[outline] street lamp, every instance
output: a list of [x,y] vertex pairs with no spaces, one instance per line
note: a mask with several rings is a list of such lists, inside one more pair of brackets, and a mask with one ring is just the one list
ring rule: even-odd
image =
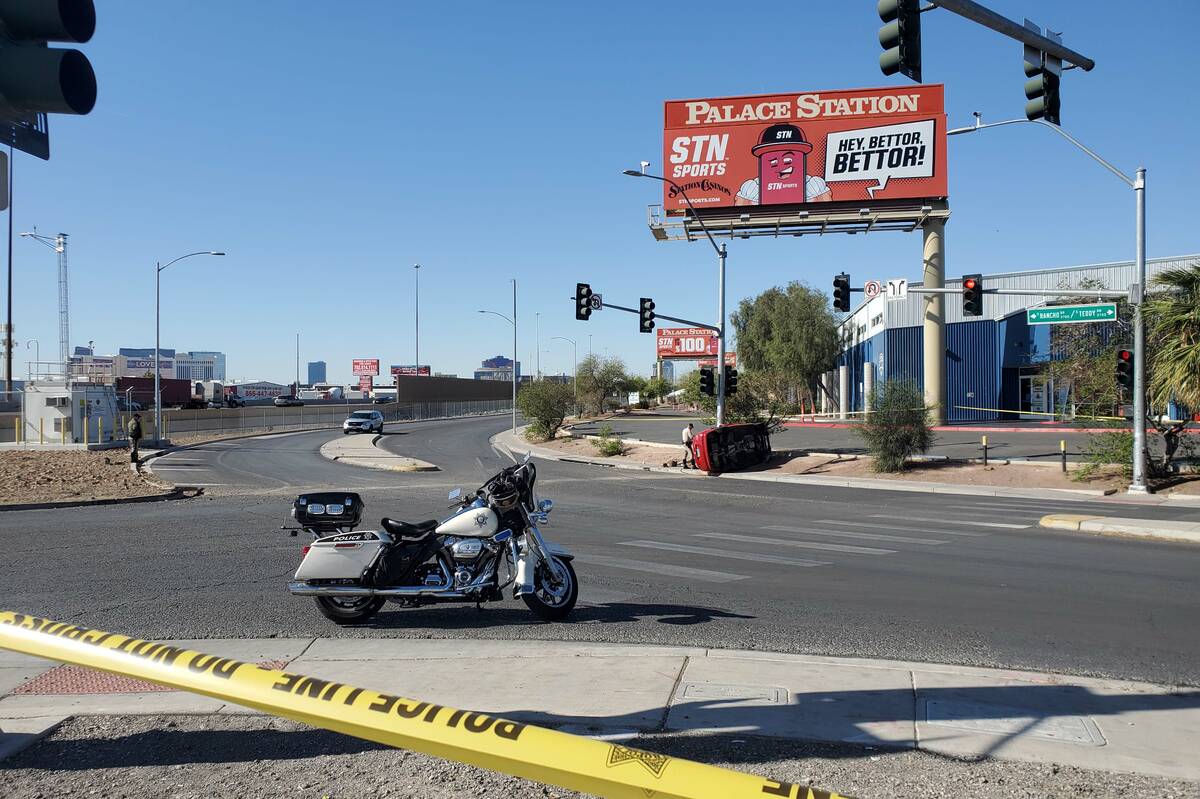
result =
[[691,211],[694,218],[717,253],[719,264],[718,291],[718,343],[717,368],[713,371],[717,392],[716,423],[718,427],[724,423],[726,387],[724,377],[724,371],[726,344],[725,293],[726,257],[726,244],[718,245],[682,187],[671,179],[646,173],[644,169],[646,162],[643,163],[643,171],[628,169],[622,172],[628,176],[654,179],[672,186],[683,198]]
[[203,255],[218,256],[224,256],[225,252],[211,251],[198,251],[178,257],[164,265],[156,261],[155,332],[154,372],[155,440],[161,440],[161,405],[160,382],[160,292],[161,272],[177,262],[190,257]]
[[414,374],[419,376],[420,372],[419,345],[419,271],[422,266],[418,263],[413,265],[415,282],[414,301],[415,351],[415,369]]
[[1114,175],[1135,192],[1135,268],[1138,276],[1137,291],[1131,293],[1130,300],[1134,307],[1134,400],[1133,421],[1134,443],[1132,481],[1128,488],[1129,493],[1142,494],[1147,492],[1145,477],[1146,465],[1145,412],[1145,328],[1143,314],[1143,300],[1146,290],[1147,273],[1145,255],[1145,167],[1139,167],[1132,179],[1058,126],[1040,119],[1015,119],[992,123],[982,123],[980,114],[975,113],[975,125],[947,131],[947,135],[958,135],[988,128],[1027,123],[1037,124],[1056,132]]
[[518,376],[517,371],[517,360],[518,356],[517,345],[517,282],[515,278],[511,280],[513,292],[513,314],[511,318],[495,311],[487,310],[479,310],[478,313],[496,315],[510,323],[513,328],[513,350],[511,370],[512,382],[512,431],[515,436],[516,430],[517,405],[516,401]]
[[577,359],[577,344],[575,340],[564,336],[552,336],[552,340],[556,339],[565,341],[571,343],[573,347],[573,376],[574,396],[575,412],[578,417],[579,412],[578,405]]
[[[32,345],[34,345],[35,356],[34,367],[35,369],[40,363],[40,342],[36,339],[29,339],[26,344],[27,350]],[[27,371],[29,374],[29,379],[35,379],[32,377],[33,371],[27,367]]]

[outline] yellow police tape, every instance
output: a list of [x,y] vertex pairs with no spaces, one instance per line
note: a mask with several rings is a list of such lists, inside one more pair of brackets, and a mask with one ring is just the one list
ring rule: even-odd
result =
[[123,675],[229,701],[247,707],[349,735],[606,797],[716,799],[787,797],[791,799],[840,799],[839,795],[508,720],[377,692],[158,643],[8,611],[0,611],[0,647]]

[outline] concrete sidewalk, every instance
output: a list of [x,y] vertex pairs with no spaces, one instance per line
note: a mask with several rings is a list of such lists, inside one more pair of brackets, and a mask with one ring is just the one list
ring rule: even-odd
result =
[[[713,649],[524,641],[310,638],[176,641],[177,645],[390,693],[527,721],[590,736],[620,739],[657,731],[680,731],[697,735],[727,733],[887,747],[916,748],[956,757],[992,757],[1197,780],[1200,774],[1200,690],[1177,690],[1165,686],[991,669]],[[0,757],[30,744],[68,717],[80,715],[215,714],[255,712],[216,700],[0,650]]]
[[321,455],[328,459],[355,466],[400,472],[437,471],[438,466],[422,460],[396,455],[385,450],[377,444],[386,434],[359,434],[344,435],[328,442],[320,448]]

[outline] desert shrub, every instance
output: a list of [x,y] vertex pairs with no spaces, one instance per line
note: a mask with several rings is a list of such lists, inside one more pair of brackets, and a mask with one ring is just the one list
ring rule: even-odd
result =
[[888,380],[876,386],[870,398],[871,411],[857,431],[864,440],[874,459],[872,468],[878,472],[902,472],[911,456],[926,452],[933,442],[933,433],[929,418],[929,409],[925,404],[921,389],[912,381]]

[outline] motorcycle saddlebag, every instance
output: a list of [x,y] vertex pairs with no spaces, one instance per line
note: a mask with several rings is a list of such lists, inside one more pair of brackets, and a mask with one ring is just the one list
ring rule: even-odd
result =
[[415,585],[415,573],[419,567],[430,560],[441,547],[437,536],[430,534],[420,541],[392,546],[381,559],[376,571],[374,581],[375,587]]

